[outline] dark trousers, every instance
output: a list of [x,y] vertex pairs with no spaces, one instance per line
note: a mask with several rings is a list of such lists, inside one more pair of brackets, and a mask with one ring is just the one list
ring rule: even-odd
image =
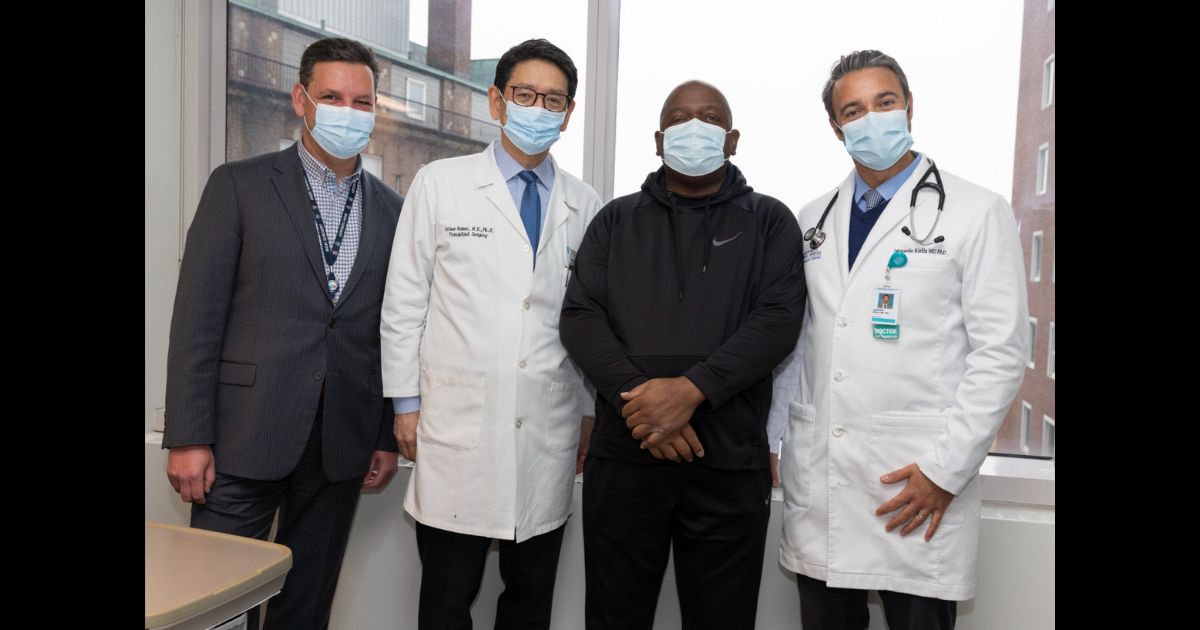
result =
[[[277,508],[280,523],[274,541],[291,549],[293,563],[280,594],[268,600],[265,630],[323,630],[328,627],[331,607],[361,488],[361,478],[332,484],[326,477],[322,465],[321,429],[323,413],[319,410],[305,450],[295,470],[282,480],[260,481],[224,475],[219,472],[204,505],[192,504],[191,527],[267,540]],[[249,612],[249,630],[258,630],[258,607]]]
[[[827,587],[826,582],[797,574],[801,609],[802,630],[865,630],[870,622],[867,601],[868,590]],[[955,627],[957,602],[882,590],[878,593],[881,598],[889,630],[951,630]]]
[[[480,588],[491,538],[456,533],[424,525],[418,522],[416,526],[417,543],[422,565],[422,573],[418,616],[419,630],[470,630],[472,626],[470,608]],[[536,630],[550,627],[553,594],[561,544],[566,524],[556,529],[519,543],[509,540],[499,540],[499,568],[505,587],[498,600],[495,624],[495,630]]]
[[675,574],[684,629],[747,630],[754,629],[770,505],[771,482],[769,469],[738,471],[713,470],[695,462],[663,466],[643,466],[622,461],[589,457],[584,471],[583,500],[586,589],[586,627],[590,630],[651,630],[670,549],[674,549]]

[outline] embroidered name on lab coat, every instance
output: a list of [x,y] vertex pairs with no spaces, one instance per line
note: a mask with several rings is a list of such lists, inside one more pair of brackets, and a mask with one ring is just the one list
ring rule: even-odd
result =
[[481,238],[487,239],[493,231],[492,227],[470,226],[445,226],[444,229],[448,237],[455,238],[464,238],[468,237]]

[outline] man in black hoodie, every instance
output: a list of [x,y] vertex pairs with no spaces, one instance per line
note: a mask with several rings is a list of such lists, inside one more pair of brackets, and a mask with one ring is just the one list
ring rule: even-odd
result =
[[770,506],[771,480],[766,422],[770,405],[772,369],[790,353],[799,334],[805,299],[800,230],[792,211],[776,199],[752,191],[739,169],[726,160],[735,153],[739,132],[732,129],[732,112],[723,94],[710,84],[692,80],[674,88],[664,104],[655,138],[664,166],[647,177],[640,192],[615,199],[604,207],[590,225],[579,250],[563,306],[559,334],[570,355],[596,388],[596,421],[585,466],[583,506],[586,577],[586,619],[588,629],[650,629],[670,548],[674,545],[676,577],[684,628],[753,629]]

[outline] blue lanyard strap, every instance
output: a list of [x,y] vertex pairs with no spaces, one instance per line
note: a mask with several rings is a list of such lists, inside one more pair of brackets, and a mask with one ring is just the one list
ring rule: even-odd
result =
[[358,181],[353,184],[349,193],[337,232],[335,240],[331,248],[320,210],[312,190],[312,186],[306,174],[305,178],[306,186],[323,252],[323,256],[327,272],[327,279],[331,295],[337,293],[338,285],[333,269],[340,250],[356,194]]

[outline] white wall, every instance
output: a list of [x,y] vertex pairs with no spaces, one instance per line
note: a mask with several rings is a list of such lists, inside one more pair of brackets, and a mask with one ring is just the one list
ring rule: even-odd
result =
[[182,74],[180,37],[182,1],[145,0],[145,9],[145,270],[145,380],[144,431],[151,431],[155,409],[164,407],[167,338],[181,252],[180,222],[182,217],[180,196],[181,78]]

